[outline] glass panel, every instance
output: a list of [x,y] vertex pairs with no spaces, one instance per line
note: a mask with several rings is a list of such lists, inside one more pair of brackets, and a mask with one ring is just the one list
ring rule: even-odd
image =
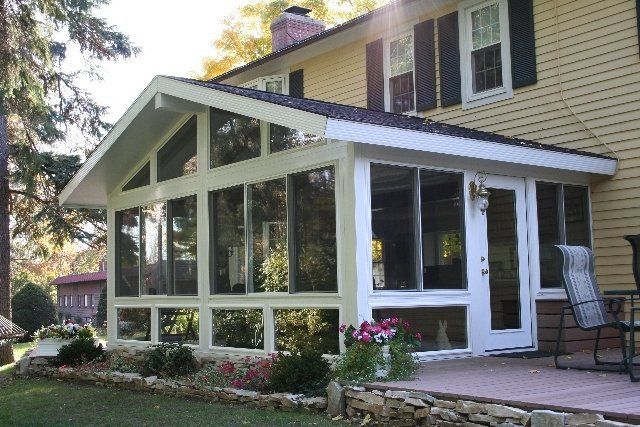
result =
[[195,173],[197,170],[197,120],[195,115],[189,119],[163,147],[158,152],[157,178],[158,182]]
[[299,351],[304,348],[314,348],[325,354],[339,354],[339,311],[335,309],[310,309],[282,309],[274,310],[275,336],[275,343],[276,351]]
[[212,313],[213,345],[221,347],[245,348],[252,349],[264,349],[264,330],[263,313],[261,309],[214,309]]
[[197,200],[196,195],[184,198],[169,201],[169,208],[171,216],[172,238],[172,269],[173,285],[172,294],[177,295],[198,295],[197,264]]
[[415,261],[414,174],[414,169],[377,165],[371,165],[371,208],[373,245],[377,252],[373,260],[373,286],[375,290],[400,290],[417,289]]
[[414,110],[414,95],[413,72],[409,72],[404,74],[393,77],[390,80],[390,87],[392,112],[401,114],[405,112]]
[[150,164],[148,161],[123,187],[122,191],[126,191],[141,187],[146,186],[150,184]]
[[474,78],[473,81],[473,91],[476,93],[502,86],[501,48],[501,44],[496,44],[489,47],[476,51],[472,53],[472,65]]
[[212,293],[237,293],[244,294],[246,289],[245,284],[245,236],[244,213],[244,186],[239,186],[211,193],[211,207],[210,211],[213,251],[212,284]]
[[471,12],[472,40],[472,50],[477,50],[491,45],[500,42],[499,3],[495,3]]
[[210,151],[212,168],[221,166],[261,156],[260,155],[261,142],[260,137],[260,120],[233,113],[211,108],[210,118],[211,134]]
[[286,190],[286,178],[274,180],[253,184],[247,186],[248,220],[250,234],[249,255],[250,271],[250,280],[253,292],[288,292],[288,281],[287,219]]
[[270,152],[273,153],[304,146],[322,141],[322,138],[312,134],[278,125],[270,124]]
[[518,254],[516,203],[515,191],[508,189],[495,189],[491,188],[491,208],[486,211],[488,250],[491,321],[491,330],[516,329],[521,328],[520,301],[520,288]]
[[268,92],[276,93],[281,94],[283,93],[283,83],[282,79],[277,79],[279,80],[267,80],[265,84],[265,90]]
[[391,77],[413,71],[414,62],[413,53],[413,35],[407,35],[390,43],[390,65]]
[[199,314],[198,309],[192,308],[159,308],[160,335],[160,342],[181,342],[185,344],[190,344],[197,345],[199,342]]
[[397,317],[409,322],[412,333],[420,333],[423,337],[420,348],[416,350],[420,352],[431,351],[438,351],[468,348],[466,307],[460,306],[450,306],[448,307],[428,307],[406,308],[382,308],[373,310],[373,318],[378,321],[392,317]]
[[590,223],[589,212],[589,201],[588,188],[568,185],[564,185],[564,206],[566,241],[566,245],[573,245],[591,247]]
[[167,290],[166,286],[167,282],[167,242],[166,207],[165,203],[159,203],[150,205],[141,208],[143,221],[142,224],[143,258],[144,266],[142,270],[144,275],[144,280],[142,290],[142,294],[147,295],[157,295],[166,294]]
[[124,340],[147,341],[151,341],[151,308],[117,308],[117,339]]
[[466,289],[464,249],[464,215],[461,195],[464,194],[462,174],[438,172],[421,170],[420,175],[422,244],[422,259],[423,289]]
[[336,232],[335,187],[334,170],[332,166],[325,169],[291,175],[293,206],[293,215],[295,262],[295,290],[299,292],[316,291],[337,291]]
[[556,288],[561,287],[560,254],[554,246],[562,241],[560,224],[559,220],[560,216],[558,201],[559,203],[561,185],[548,183],[536,182],[536,189],[537,210],[538,222],[539,253],[540,271],[540,284],[542,288]]
[[139,296],[140,274],[140,240],[139,235],[140,217],[138,208],[134,208],[117,212],[118,232],[118,267],[119,271],[117,276],[116,291],[116,296]]

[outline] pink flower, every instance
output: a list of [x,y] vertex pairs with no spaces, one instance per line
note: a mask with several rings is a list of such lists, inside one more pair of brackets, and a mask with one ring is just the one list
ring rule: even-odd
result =
[[355,329],[352,333],[352,338],[357,339],[358,339],[358,331],[356,330]]
[[346,329],[347,325],[346,327],[346,324],[342,324],[339,329],[340,334],[341,333],[344,333]]
[[370,326],[369,322],[365,321],[364,321],[360,324],[360,328],[364,330],[365,330]]
[[396,317],[392,317],[390,320],[391,325],[395,325],[394,326],[398,325],[399,321],[400,320]]
[[410,324],[406,321],[403,321],[402,324],[403,329],[408,329],[410,328]]
[[361,336],[362,341],[366,343],[370,342],[371,340],[371,335],[367,332],[363,332]]
[[417,341],[422,341],[423,337],[421,333],[416,333],[415,332],[414,337]]

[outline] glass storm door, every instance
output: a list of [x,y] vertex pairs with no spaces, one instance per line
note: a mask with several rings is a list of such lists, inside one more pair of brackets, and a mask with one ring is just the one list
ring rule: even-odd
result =
[[484,350],[488,351],[532,347],[531,299],[529,278],[525,184],[524,179],[498,176],[488,176],[485,184],[490,192],[489,207],[480,223],[486,235],[486,241],[482,248],[480,273],[484,310],[490,316],[485,316],[484,327]]

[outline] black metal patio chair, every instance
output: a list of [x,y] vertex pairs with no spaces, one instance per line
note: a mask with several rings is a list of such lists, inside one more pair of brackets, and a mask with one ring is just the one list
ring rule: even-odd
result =
[[[631,330],[630,323],[619,319],[618,315],[623,307],[621,299],[603,299],[596,281],[594,266],[594,255],[590,248],[578,246],[555,245],[563,256],[562,265],[562,281],[570,304],[563,306],[560,321],[557,337],[554,358],[556,369],[586,369],[593,370],[593,367],[587,368],[563,366],[559,363],[560,345],[566,315],[570,310],[577,326],[584,331],[597,331],[593,355],[595,365],[618,365],[621,372],[630,371],[630,360],[627,356],[625,333]],[[606,362],[598,359],[598,354],[601,331],[606,328],[613,328],[619,331],[621,351],[621,360],[617,362]],[[608,309],[604,307],[606,302]]]

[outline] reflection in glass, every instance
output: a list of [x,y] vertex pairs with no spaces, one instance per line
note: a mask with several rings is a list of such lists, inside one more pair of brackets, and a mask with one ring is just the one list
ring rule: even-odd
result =
[[562,232],[560,225],[559,201],[561,200],[561,185],[548,183],[536,182],[536,189],[537,208],[538,222],[539,256],[540,260],[540,284],[542,288],[556,288],[561,286],[560,258],[559,252],[555,249],[554,245],[563,243]]
[[491,188],[491,206],[486,213],[488,247],[491,324],[491,330],[517,329],[521,328],[520,299],[520,290],[516,206],[516,198],[514,190]]
[[564,185],[564,206],[566,238],[566,244],[571,245],[591,247],[590,223],[589,212],[589,200],[588,189],[584,187]]
[[323,139],[315,135],[294,129],[274,124],[270,124],[270,152],[273,153],[299,147],[319,142]]
[[293,205],[293,222],[295,237],[295,284],[297,292],[320,291],[337,291],[336,240],[335,182],[333,166],[323,169],[291,175]]
[[254,349],[264,349],[264,330],[263,313],[261,309],[214,309],[212,312],[213,346]]
[[158,162],[157,171],[157,178],[158,182],[167,180],[195,173],[197,170],[197,121],[196,116],[192,116],[158,152],[157,157]]
[[159,308],[160,342],[166,342],[171,343],[180,342],[186,344],[198,345],[199,341],[199,311],[195,308]]
[[275,346],[277,351],[284,351],[297,352],[303,349],[313,348],[325,354],[339,354],[339,311],[335,309],[309,309],[282,309],[274,310],[275,336]]
[[116,296],[138,296],[140,283],[140,242],[139,233],[140,219],[138,207],[117,212],[118,234],[117,248],[118,254],[118,273],[116,287]]
[[373,319],[378,321],[392,317],[398,317],[410,323],[411,332],[422,334],[423,338],[420,348],[416,350],[420,352],[431,351],[442,351],[468,348],[466,306],[448,306],[445,307],[387,308],[373,309]]
[[260,120],[213,108],[211,108],[210,118],[211,128],[211,140],[210,144],[211,168],[217,167],[261,156],[260,155],[261,142],[260,135]]
[[274,180],[247,185],[248,221],[250,243],[249,244],[250,283],[254,292],[288,292],[287,216],[286,193],[286,180],[283,178]]
[[177,295],[197,295],[198,291],[197,268],[197,200],[196,196],[188,197],[169,201],[169,209],[171,216],[171,222],[172,232],[171,236],[172,246],[172,275],[173,279],[172,294]]
[[142,214],[142,243],[143,255],[142,257],[144,264],[143,268],[144,280],[141,294],[148,295],[166,294],[167,272],[167,243],[166,206],[164,202],[146,206],[141,208]]
[[123,340],[146,341],[151,341],[151,308],[117,308],[117,339]]
[[211,193],[211,206],[210,210],[212,241],[213,262],[212,271],[212,293],[245,293],[245,236],[244,213],[244,186],[238,186]]
[[373,259],[373,287],[377,290],[400,290],[417,289],[417,284],[415,279],[414,200],[413,194],[414,188],[414,169],[371,164],[371,204],[373,247],[376,256]]
[[122,190],[125,191],[149,185],[150,183],[150,163],[148,162],[123,186]]
[[466,289],[464,258],[464,250],[463,205],[461,195],[464,194],[462,174],[420,170],[420,177],[422,248],[423,265],[422,269],[424,289]]

